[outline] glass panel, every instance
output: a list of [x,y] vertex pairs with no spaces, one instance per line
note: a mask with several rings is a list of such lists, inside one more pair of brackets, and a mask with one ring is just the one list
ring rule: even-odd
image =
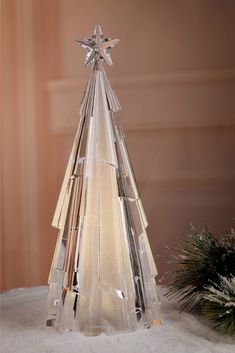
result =
[[96,335],[102,333],[126,332],[135,330],[138,325],[148,326],[159,319],[159,302],[154,277],[157,273],[156,268],[145,230],[147,223],[126,146],[123,131],[115,111],[119,110],[120,106],[101,64],[95,61],[93,68],[81,106],[81,119],[70,157],[53,220],[53,225],[60,229],[49,278],[48,312],[47,325],[55,325],[59,328],[78,330],[87,335]]

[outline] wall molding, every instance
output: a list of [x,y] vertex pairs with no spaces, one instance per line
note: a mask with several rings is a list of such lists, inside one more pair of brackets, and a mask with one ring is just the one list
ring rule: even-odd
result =
[[[186,119],[181,121],[171,123],[173,122],[167,123],[145,124],[139,125],[141,124],[134,124],[130,125],[123,123],[124,133],[139,133],[143,132],[148,133],[152,133],[163,130],[173,130],[204,129],[210,129],[235,128],[235,120],[222,120],[222,118],[220,122],[209,122],[205,121],[189,122],[188,123]],[[69,128],[64,127],[63,129],[59,129],[54,131],[55,134],[62,135],[60,134],[71,136],[75,136],[76,128],[68,127]],[[74,126],[79,123],[79,117],[75,120]]]
[[[169,72],[154,74],[146,74],[128,75],[116,77],[111,78],[112,84],[117,87],[122,86],[126,86],[130,87],[132,86],[146,84],[144,85],[155,84],[170,84],[177,83],[175,84],[183,83],[187,84],[199,82],[224,81],[235,81],[235,69],[225,70],[206,70],[174,72],[171,73]],[[60,80],[52,80],[47,83],[47,88],[49,91],[60,90],[76,90],[85,89],[87,81],[88,80],[83,78],[79,80],[66,79]]]
[[196,121],[189,121],[188,122],[186,118],[181,121],[171,122],[162,122],[151,124],[132,124],[134,125],[123,124],[124,128],[125,131],[129,133],[136,132],[138,133],[143,131],[149,133],[158,131],[163,130],[168,130],[197,129],[205,129],[210,128],[214,129],[227,128],[235,127],[235,120],[224,120],[212,122],[200,120]]
[[[123,123],[125,131],[130,132],[137,132],[141,131],[150,132],[165,129],[175,129],[214,128],[231,127],[235,126],[235,118],[232,106],[235,96],[233,99],[233,84],[235,92],[235,70],[232,69],[228,70],[216,70],[181,72],[167,73],[114,77],[111,81],[118,94],[122,102],[131,91],[131,98],[128,106],[125,102],[125,112],[120,114],[125,116],[125,120]],[[77,109],[86,86],[87,79],[75,80],[65,79],[59,80],[49,81],[46,86],[49,105],[50,129],[53,134],[73,134],[79,121],[79,116]],[[153,115],[154,105],[156,105],[155,115]]]
[[166,176],[164,177],[157,177],[153,179],[141,178],[137,177],[137,181],[140,188],[142,192],[148,188],[152,189],[153,188],[177,188],[200,187],[204,187],[208,188],[210,186],[215,187],[226,186],[231,189],[232,186],[235,190],[235,174],[231,173],[231,175],[220,176],[220,175],[195,176],[191,175],[186,176],[182,174],[181,176],[173,177]]

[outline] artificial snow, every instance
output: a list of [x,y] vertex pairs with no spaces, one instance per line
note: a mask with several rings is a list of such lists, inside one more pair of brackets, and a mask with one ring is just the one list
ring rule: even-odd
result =
[[16,289],[5,292],[1,294],[2,315],[1,318],[1,353],[196,353],[231,353],[235,351],[234,345],[228,337],[223,337],[208,327],[207,322],[200,317],[185,313],[179,313],[176,306],[165,299],[162,295],[164,289],[159,290],[161,294],[163,320],[161,325],[147,329],[140,329],[132,333],[109,336],[102,335],[95,337],[87,337],[77,332],[64,331],[63,333],[56,332],[55,328],[44,327],[43,322],[45,315],[47,292],[47,286],[39,287]]

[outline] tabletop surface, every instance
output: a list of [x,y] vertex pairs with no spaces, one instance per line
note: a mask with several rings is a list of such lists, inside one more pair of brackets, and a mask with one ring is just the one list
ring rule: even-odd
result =
[[234,345],[225,337],[221,337],[211,329],[207,325],[200,317],[185,313],[180,313],[175,305],[167,301],[162,295],[164,288],[160,288],[160,294],[162,305],[162,312],[163,320],[161,325],[147,329],[139,329],[133,333],[123,334],[119,334],[110,336],[102,335],[94,337],[87,337],[77,332],[64,331],[63,333],[58,333],[53,327],[43,327],[43,321],[45,310],[47,294],[47,286],[39,286],[41,287],[19,288],[1,293],[1,305],[2,309],[1,322],[1,353],[192,353],[196,352],[205,353],[231,353],[235,351]]

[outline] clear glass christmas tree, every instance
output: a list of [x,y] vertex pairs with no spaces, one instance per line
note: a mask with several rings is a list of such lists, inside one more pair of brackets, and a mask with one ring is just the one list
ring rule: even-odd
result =
[[146,234],[147,223],[126,147],[124,134],[117,115],[120,105],[103,68],[103,62],[112,65],[110,50],[118,43],[118,39],[110,40],[104,36],[98,24],[91,38],[86,38],[78,41],[87,51],[85,65],[91,64],[92,70],[81,105],[79,126],[75,138],[57,205],[52,225],[60,230],[49,277],[48,310],[47,325],[79,331],[87,335],[97,335],[103,332],[107,334],[132,331],[141,325],[148,327],[159,322],[159,302],[155,280],[157,271]]

